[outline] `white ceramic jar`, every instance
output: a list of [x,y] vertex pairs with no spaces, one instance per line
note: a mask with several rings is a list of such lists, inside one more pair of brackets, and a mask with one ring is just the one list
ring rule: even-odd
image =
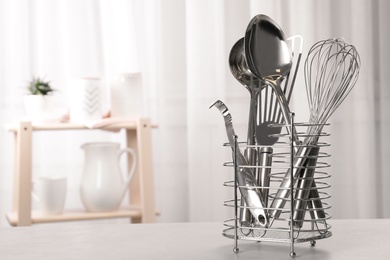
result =
[[83,122],[93,120],[97,120],[102,118],[102,97],[101,82],[100,78],[79,78],[71,81],[70,84],[70,89],[68,97],[69,98],[70,114],[70,121],[75,122]]

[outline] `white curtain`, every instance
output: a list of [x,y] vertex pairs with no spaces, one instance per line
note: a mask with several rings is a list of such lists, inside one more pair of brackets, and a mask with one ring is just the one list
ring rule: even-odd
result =
[[[107,82],[112,73],[141,71],[144,78],[144,106],[146,114],[160,126],[153,131],[153,157],[157,207],[162,211],[158,222],[202,221],[221,221],[231,215],[231,210],[221,205],[223,201],[232,197],[230,190],[221,184],[232,177],[231,168],[221,166],[231,155],[229,149],[221,146],[227,140],[222,118],[218,111],[208,108],[217,99],[224,100],[232,113],[237,134],[241,140],[245,140],[249,97],[249,93],[230,73],[228,63],[229,52],[234,43],[244,35],[247,24],[254,15],[261,13],[270,16],[282,27],[287,37],[299,34],[304,38],[304,60],[311,45],[325,38],[344,37],[346,41],[355,45],[361,56],[362,65],[358,82],[350,95],[330,119],[331,126],[326,129],[332,135],[325,140],[330,143],[330,164],[332,204],[331,214],[336,218],[379,218],[390,217],[390,179],[388,175],[390,150],[387,132],[390,128],[389,102],[390,94],[386,84],[389,80],[390,52],[387,47],[390,38],[389,25],[390,2],[383,0],[334,0],[318,1],[302,0],[252,1],[224,0],[104,1],[20,1],[0,0],[0,104],[2,108],[0,118],[3,126],[24,115],[22,99],[23,88],[32,76],[45,76],[59,90],[56,94],[58,113],[66,109],[69,93],[67,83],[68,79],[83,76],[99,76]],[[99,133],[88,134],[84,132],[68,133],[49,133],[34,135],[34,176],[44,172],[61,171],[70,177],[66,207],[81,207],[78,190],[83,155],[77,147],[85,141],[106,139],[121,141],[123,136]],[[3,217],[11,206],[12,168],[12,135],[2,127],[1,131],[0,192],[0,213]],[[295,86],[291,108],[296,114],[296,121],[308,121],[308,112],[302,69]],[[6,219],[1,217],[0,224],[7,227]]]

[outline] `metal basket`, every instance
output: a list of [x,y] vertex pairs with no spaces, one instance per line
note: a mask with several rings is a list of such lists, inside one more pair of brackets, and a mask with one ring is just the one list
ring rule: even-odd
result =
[[[332,216],[327,212],[331,207],[328,201],[331,196],[328,190],[330,186],[327,181],[332,176],[324,170],[331,166],[326,162],[326,158],[331,156],[322,149],[330,145],[325,142],[318,142],[314,145],[305,145],[310,149],[318,149],[314,156],[310,155],[306,156],[304,165],[294,166],[295,152],[299,145],[293,144],[291,136],[283,131],[278,135],[279,141],[272,146],[271,165],[242,166],[236,164],[234,160],[223,165],[232,168],[234,173],[234,179],[226,181],[223,185],[233,190],[234,198],[225,201],[224,206],[234,208],[234,216],[224,221],[223,237],[234,239],[234,252],[239,252],[238,240],[273,242],[286,243],[290,244],[290,256],[295,257],[294,243],[309,242],[313,247],[317,240],[327,238],[332,235],[328,221]],[[272,222],[267,226],[261,226],[253,217],[250,223],[242,221],[242,212],[248,209],[239,199],[240,189],[256,189],[260,192],[267,191],[265,210],[269,212],[278,213],[273,215]],[[262,169],[268,169],[269,175],[269,185],[265,186],[260,184],[254,187],[239,186],[237,182],[237,175],[241,167],[250,167],[255,174]],[[304,138],[310,135],[306,131],[310,124],[303,123],[296,124],[292,121],[296,129],[296,136]],[[249,148],[246,144],[237,141],[237,136],[235,136],[235,144],[233,156],[236,156],[236,150]],[[256,150],[260,159],[260,152],[264,146],[254,145],[249,147]],[[287,187],[280,186],[286,179],[292,184]],[[322,132],[318,136],[328,136],[329,134]],[[312,171],[310,176],[302,175],[306,172]],[[284,196],[277,195],[285,189]],[[311,182],[310,187],[306,186],[304,182]],[[224,144],[230,148],[231,144]],[[272,205],[277,204],[278,208]]]

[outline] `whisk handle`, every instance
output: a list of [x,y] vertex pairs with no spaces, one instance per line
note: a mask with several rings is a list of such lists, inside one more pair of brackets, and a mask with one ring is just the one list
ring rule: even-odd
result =
[[303,221],[306,213],[306,208],[308,203],[308,199],[312,190],[313,186],[316,187],[313,179],[315,171],[315,165],[316,167],[319,151],[319,147],[312,147],[309,153],[308,158],[303,166],[303,170],[301,175],[299,177],[295,194],[294,195],[294,210],[293,212],[294,226],[300,229],[303,225]]

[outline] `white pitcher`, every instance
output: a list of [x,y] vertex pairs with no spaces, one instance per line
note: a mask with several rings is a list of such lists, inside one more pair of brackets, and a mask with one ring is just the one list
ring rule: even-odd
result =
[[[113,211],[118,209],[122,201],[128,187],[131,179],[135,172],[137,161],[136,155],[134,150],[130,148],[120,150],[120,146],[119,143],[104,142],[98,143],[87,143],[82,145],[81,147],[85,152],[85,159],[80,192],[82,202],[87,210],[91,212]],[[119,162],[121,155],[125,154],[128,153],[132,155],[133,163],[128,175],[123,178],[120,168]]]

